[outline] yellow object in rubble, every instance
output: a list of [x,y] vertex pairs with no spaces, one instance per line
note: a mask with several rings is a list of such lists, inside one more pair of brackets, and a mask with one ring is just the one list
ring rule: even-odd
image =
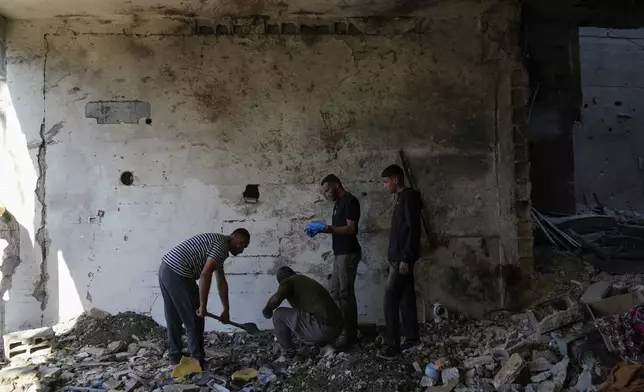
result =
[[242,381],[247,382],[257,378],[258,374],[258,370],[251,368],[247,368],[236,371],[231,375],[232,379],[236,381]]
[[197,373],[201,373],[202,369],[198,360],[192,358],[186,357],[182,357],[179,364],[174,368],[171,374],[171,378],[176,378],[183,377],[190,374]]

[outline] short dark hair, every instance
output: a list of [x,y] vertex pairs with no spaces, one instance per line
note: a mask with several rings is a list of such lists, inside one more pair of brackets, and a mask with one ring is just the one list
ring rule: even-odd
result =
[[278,270],[276,275],[279,283],[286,279],[296,274],[294,270],[287,266],[283,266],[278,269]]
[[404,182],[404,173],[403,169],[399,166],[395,164],[394,164],[385,168],[382,172],[381,177],[386,178],[393,178],[391,177],[397,178],[400,182]]
[[329,174],[322,180],[321,185],[323,185],[326,183],[331,183],[339,185],[337,186],[342,186],[341,180],[335,175],[333,174]]
[[241,228],[237,228],[239,229],[234,230],[232,234],[234,235],[238,235],[242,237],[248,242],[250,241],[250,234],[247,229]]

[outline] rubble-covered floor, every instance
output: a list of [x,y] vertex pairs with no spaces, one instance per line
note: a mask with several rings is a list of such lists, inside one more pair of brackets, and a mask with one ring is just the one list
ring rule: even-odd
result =
[[[246,368],[259,369],[279,358],[279,348],[270,330],[259,335],[210,333],[206,337],[207,353],[210,369],[202,373],[173,380],[170,376],[172,369],[166,358],[164,329],[145,316],[132,313],[124,313],[114,316],[98,311],[92,311],[82,316],[71,331],[55,336],[56,346],[51,356],[35,357],[22,367],[14,360],[0,371],[0,391],[41,390],[85,390],[154,391],[226,390],[213,385],[218,384],[232,391],[421,391],[440,392],[493,391],[558,392],[564,390],[586,391],[603,382],[619,357],[607,351],[601,336],[594,328],[592,320],[587,317],[566,322],[557,313],[546,322],[535,324],[527,312],[511,313],[503,310],[490,314],[483,320],[470,320],[462,316],[452,315],[446,320],[428,322],[421,327],[422,345],[407,354],[399,361],[387,361],[376,357],[377,351],[383,347],[384,331],[374,326],[361,326],[361,341],[347,353],[303,348],[294,362],[273,367],[275,375],[264,373],[250,382],[232,382],[231,377],[234,372]],[[614,289],[623,291],[640,287],[644,281],[640,276],[608,276],[583,266],[565,271],[546,268],[540,273],[550,281],[545,287],[535,283],[533,288],[546,287],[545,297],[564,294],[576,301],[593,281],[611,279]],[[427,377],[423,378],[425,368],[428,363],[439,363],[441,370],[458,369],[458,382],[431,387]],[[545,333],[539,329],[553,327]]]

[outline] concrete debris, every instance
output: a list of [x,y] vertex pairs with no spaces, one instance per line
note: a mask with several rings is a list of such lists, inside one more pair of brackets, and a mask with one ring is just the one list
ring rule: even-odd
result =
[[584,304],[590,304],[601,300],[606,297],[609,292],[611,288],[611,281],[600,281],[589,286],[585,293],[581,297],[580,302]]
[[534,383],[540,383],[552,377],[552,373],[550,371],[546,371],[531,377],[531,381]]
[[[578,392],[594,392],[592,381],[608,374],[614,363],[601,363],[596,350],[605,350],[599,334],[570,349],[575,366],[571,366],[568,358],[561,358],[557,353],[562,336],[585,336],[585,330],[577,325],[564,326],[554,333],[542,335],[534,327],[526,313],[497,312],[485,320],[476,321],[455,315],[440,323],[431,322],[421,326],[422,347],[405,355],[401,360],[390,362],[376,358],[376,352],[384,347],[384,329],[368,326],[360,328],[360,341],[348,352],[337,351],[329,347],[321,349],[302,346],[293,360],[279,359],[279,349],[270,330],[254,336],[243,333],[230,334],[209,332],[205,335],[206,370],[174,379],[165,346],[165,330],[148,317],[131,313],[112,316],[101,312],[95,317],[88,313],[79,319],[84,323],[54,338],[54,353],[44,361],[11,362],[10,366],[0,370],[0,376],[16,390],[27,390],[38,382],[46,390],[63,390],[68,386],[80,390],[127,391],[213,391],[295,392],[340,391],[491,392],[495,389],[501,392],[559,392],[572,389]],[[81,326],[92,326],[100,339],[92,337]]]
[[498,390],[502,385],[511,384],[519,375],[523,369],[526,364],[522,357],[518,354],[513,354],[507,362],[503,366],[500,371],[496,375],[492,383],[494,387]]
[[548,371],[553,367],[553,364],[551,363],[546,359],[542,357],[539,357],[534,360],[528,363],[528,367],[531,373],[539,373],[543,372]]

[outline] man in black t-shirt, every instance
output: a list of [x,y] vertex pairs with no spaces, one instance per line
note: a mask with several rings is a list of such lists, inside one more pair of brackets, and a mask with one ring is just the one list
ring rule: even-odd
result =
[[361,248],[357,239],[358,227],[360,216],[360,205],[358,199],[344,189],[339,178],[332,174],[324,178],[321,184],[322,192],[327,199],[334,202],[332,225],[325,225],[318,222],[313,222],[307,226],[307,233],[312,237],[321,232],[331,234],[334,254],[330,293],[342,312],[345,323],[343,334],[335,343],[336,348],[344,348],[354,343],[357,337],[357,306],[354,286],[358,264],[362,256]]

